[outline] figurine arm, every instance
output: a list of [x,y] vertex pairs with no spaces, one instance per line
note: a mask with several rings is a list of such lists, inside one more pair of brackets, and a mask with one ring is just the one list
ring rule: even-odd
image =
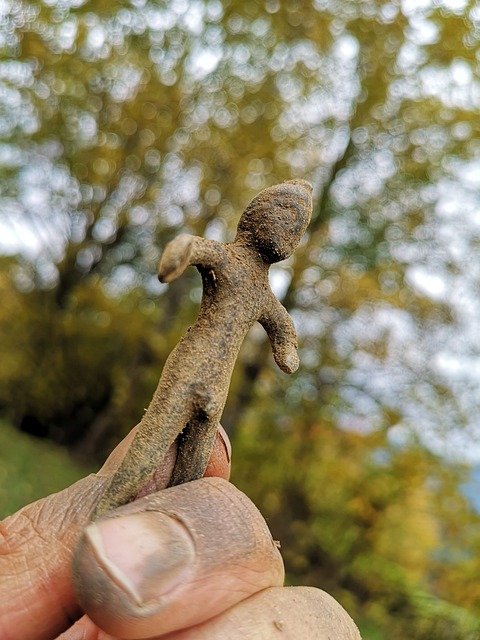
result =
[[296,371],[299,365],[299,360],[297,352],[297,343],[296,334],[293,321],[289,314],[285,308],[272,293],[268,302],[267,308],[259,319],[260,324],[263,326],[269,337],[274,358],[280,369],[287,373],[292,373]]
[[219,266],[224,258],[224,249],[222,244],[212,240],[207,240],[203,238],[187,234],[182,234],[177,237],[166,245],[164,252],[161,258],[158,270],[158,277],[161,282],[166,283],[173,281],[181,275],[188,266],[193,265],[202,267],[208,269],[213,269]]

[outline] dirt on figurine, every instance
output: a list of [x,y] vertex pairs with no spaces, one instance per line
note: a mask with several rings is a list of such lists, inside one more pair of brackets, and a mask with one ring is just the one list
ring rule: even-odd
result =
[[161,282],[170,282],[178,278],[189,265],[194,265],[202,275],[203,295],[197,319],[168,357],[157,388],[129,449],[93,513],[94,519],[112,509],[133,500],[161,464],[170,446],[179,437],[177,457],[170,481],[171,486],[202,477],[208,461],[225,403],[236,358],[245,336],[255,321],[259,321],[268,334],[276,363],[285,373],[292,373],[298,368],[297,341],[292,319],[270,289],[268,278],[269,266],[290,256],[298,245],[309,223],[312,210],[312,186],[304,180],[291,180],[264,190],[254,198],[241,216],[234,243],[222,243],[190,235],[180,235],[166,246],[160,262],[158,275]]

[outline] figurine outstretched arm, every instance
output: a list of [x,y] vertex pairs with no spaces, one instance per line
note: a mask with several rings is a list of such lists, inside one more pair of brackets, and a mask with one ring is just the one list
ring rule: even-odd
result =
[[297,339],[293,321],[286,309],[278,300],[273,293],[271,293],[267,306],[259,321],[264,328],[268,335],[270,340],[274,359],[281,370],[287,373],[292,373],[296,371],[299,365],[299,360],[297,352]]
[[223,262],[225,253],[224,247],[221,243],[188,234],[181,234],[167,244],[161,258],[158,270],[158,277],[161,282],[166,283],[173,281],[181,275],[188,266],[193,265],[208,269],[215,269]]

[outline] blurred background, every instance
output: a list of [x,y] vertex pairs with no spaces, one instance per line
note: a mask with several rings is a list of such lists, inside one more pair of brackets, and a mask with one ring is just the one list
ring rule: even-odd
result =
[[156,267],[163,246],[181,231],[230,242],[244,205],[262,188],[292,178],[307,178],[315,187],[314,216],[296,256],[271,269],[272,287],[296,321],[302,367],[290,378],[275,367],[261,326],[252,329],[239,356],[223,421],[234,443],[233,481],[255,500],[282,546],[290,584],[312,584],[331,592],[356,619],[365,640],[480,639],[480,297],[480,3],[476,0],[30,0],[0,0],[0,511],[3,516],[29,501],[63,487],[100,464],[112,447],[138,422],[151,397],[167,355],[195,316],[201,295],[200,279],[194,268],[169,286],[156,282]]

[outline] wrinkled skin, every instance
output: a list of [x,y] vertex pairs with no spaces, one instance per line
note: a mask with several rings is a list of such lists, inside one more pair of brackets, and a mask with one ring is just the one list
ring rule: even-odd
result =
[[173,449],[145,491],[156,491],[91,524],[88,516],[132,438],[133,433],[114,452],[100,473],[89,476],[63,491],[27,506],[2,522],[0,544],[0,637],[4,640],[103,640],[119,638],[160,638],[167,640],[274,639],[359,640],[358,631],[344,610],[328,595],[316,588],[282,588],[284,574],[281,557],[261,515],[248,498],[227,481],[229,473],[229,454],[225,436],[217,436],[206,474],[213,476],[158,492],[167,483],[175,457]]

